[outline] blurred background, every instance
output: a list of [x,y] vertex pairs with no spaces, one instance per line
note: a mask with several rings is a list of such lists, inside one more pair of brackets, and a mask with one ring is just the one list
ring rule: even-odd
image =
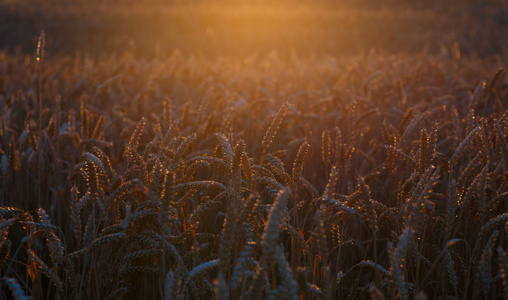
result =
[[328,1],[322,0],[310,1],[282,0],[274,4],[269,1],[177,1],[149,0],[143,1],[115,0],[92,1],[30,0],[1,0],[0,5],[0,49],[11,52],[34,53],[41,29],[47,33],[47,55],[74,54],[80,53],[95,56],[127,52],[143,58],[165,57],[177,50],[185,54],[194,54],[213,57],[262,55],[275,51],[281,54],[293,52],[303,56],[331,55],[335,56],[352,55],[373,50],[380,53],[416,53],[435,54],[444,51],[460,51],[461,55],[478,55],[482,57],[504,53],[508,48],[508,1],[412,1],[392,0],[380,1],[364,0]]

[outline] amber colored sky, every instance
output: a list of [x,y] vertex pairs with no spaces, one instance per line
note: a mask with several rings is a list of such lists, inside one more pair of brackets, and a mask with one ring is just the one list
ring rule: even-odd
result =
[[169,54],[178,49],[183,52],[217,56],[244,56],[267,53],[275,50],[282,53],[293,50],[302,55],[347,55],[374,50],[382,52],[418,52],[425,51],[435,53],[458,44],[463,53],[477,52],[483,55],[502,52],[508,46],[508,41],[504,38],[508,32],[508,4],[467,1],[467,5],[441,5],[392,4],[398,1],[386,1],[386,5],[353,5],[330,5],[323,1],[318,5],[310,1],[283,1],[276,5],[257,2],[223,1],[213,4],[206,2],[179,2],[173,5],[163,1],[144,1],[130,3],[123,1],[64,2],[55,0],[47,1],[0,1],[0,48],[14,49],[18,44],[28,53],[34,48],[41,28],[47,33],[49,52],[109,54],[126,51],[132,51],[141,56],[159,56]]

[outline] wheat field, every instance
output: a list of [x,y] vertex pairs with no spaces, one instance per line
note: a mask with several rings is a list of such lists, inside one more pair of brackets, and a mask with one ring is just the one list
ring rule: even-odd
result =
[[[456,299],[508,299],[508,78],[505,74],[508,52],[489,49],[506,47],[495,39],[504,31],[492,32],[492,44],[473,44],[449,43],[433,51],[413,52],[367,51],[344,55],[306,55],[303,48],[222,56],[174,50],[161,57],[140,57],[139,50],[104,55],[56,53],[60,37],[38,31],[30,52],[4,50],[0,52],[0,147],[1,162],[0,211],[0,299]],[[5,1],[12,14],[30,11]]]

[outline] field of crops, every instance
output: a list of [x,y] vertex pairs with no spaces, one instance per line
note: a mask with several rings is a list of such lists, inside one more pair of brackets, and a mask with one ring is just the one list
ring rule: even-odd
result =
[[207,6],[199,2],[170,4],[155,0],[133,4],[109,1],[81,3],[3,0],[0,5],[0,299],[490,299],[508,299],[508,75],[508,4],[494,1],[409,2],[403,5],[395,1],[332,6],[324,1],[319,8],[300,0],[293,6],[268,7],[261,2],[248,6],[232,3]]

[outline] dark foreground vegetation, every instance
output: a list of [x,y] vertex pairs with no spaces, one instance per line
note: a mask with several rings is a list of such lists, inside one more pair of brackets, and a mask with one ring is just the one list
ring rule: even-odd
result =
[[[176,299],[367,299],[501,299],[508,294],[508,113],[508,78],[503,71],[508,60],[501,41],[486,36],[478,45],[461,43],[459,34],[454,42],[442,42],[436,51],[407,54],[385,50],[353,55],[317,57],[289,50],[239,57],[214,57],[186,52],[174,52],[161,58],[144,58],[124,50],[97,59],[86,54],[68,56],[43,53],[52,36],[40,37],[37,53],[29,55],[7,51],[0,53],[0,255],[1,299]],[[502,25],[495,25],[492,37],[508,29]],[[471,28],[481,28],[486,24],[469,23]],[[478,13],[489,14],[488,6]],[[474,7],[467,1],[464,10]]]

